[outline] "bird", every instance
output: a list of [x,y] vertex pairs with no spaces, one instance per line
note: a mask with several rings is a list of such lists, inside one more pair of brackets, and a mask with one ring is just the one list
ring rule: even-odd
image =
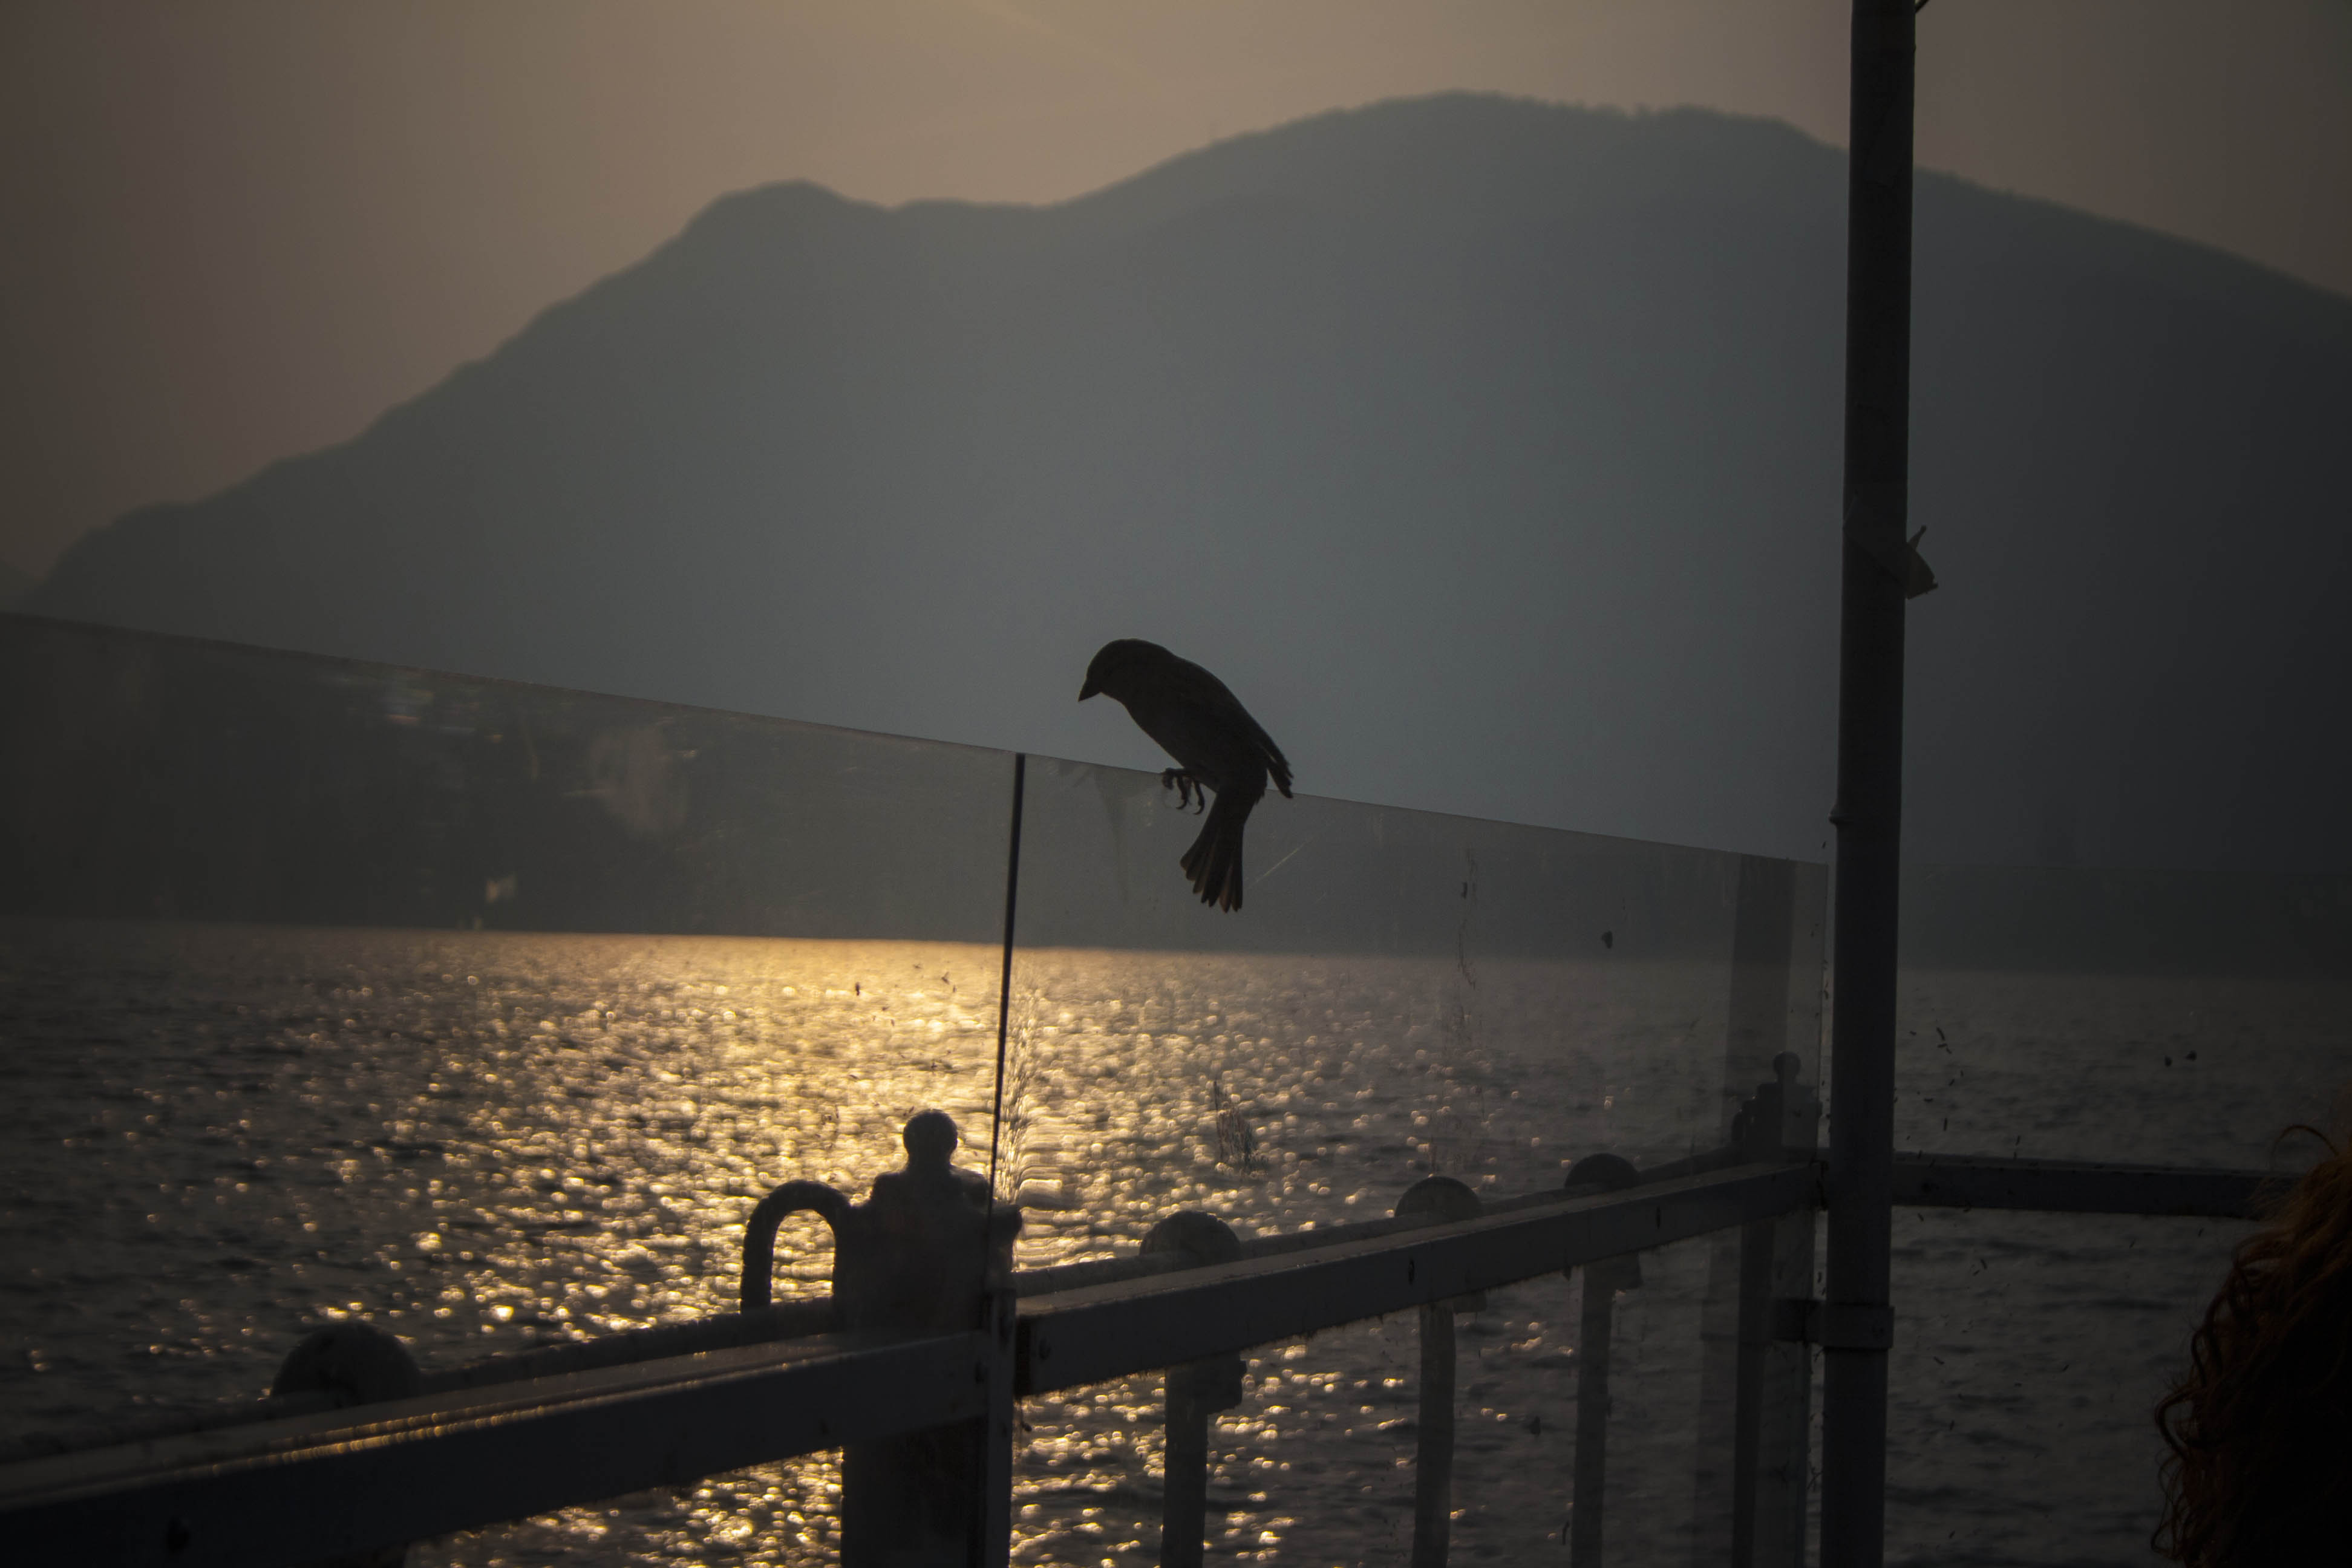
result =
[[1090,661],[1078,700],[1106,694],[1124,705],[1136,724],[1180,764],[1162,772],[1162,785],[1178,791],[1178,806],[1207,810],[1207,820],[1180,864],[1202,901],[1233,912],[1243,906],[1242,846],[1245,821],[1265,793],[1269,776],[1285,798],[1292,796],[1291,766],[1277,746],[1222,681],[1210,671],[1148,640],[1123,637],[1106,644]]

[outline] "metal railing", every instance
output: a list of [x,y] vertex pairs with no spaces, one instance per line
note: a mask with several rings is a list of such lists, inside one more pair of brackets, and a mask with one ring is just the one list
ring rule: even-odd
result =
[[[835,1300],[767,1306],[764,1274],[746,1273],[744,1312],[423,1373],[391,1337],[351,1323],[320,1331],[290,1356],[273,1400],[198,1425],[116,1432],[98,1443],[0,1463],[0,1531],[15,1561],[245,1565],[399,1560],[404,1542],[825,1449],[845,1448],[843,1560],[1003,1563],[1009,1547],[1012,1436],[1020,1398],[1166,1368],[1167,1451],[1161,1562],[1202,1561],[1209,1417],[1239,1399],[1239,1351],[1391,1313],[1418,1310],[1423,1342],[1413,1563],[1444,1562],[1453,1436],[1453,1310],[1487,1289],[1574,1268],[1587,1269],[1570,1556],[1588,1568],[1601,1562],[1610,1313],[1639,1252],[1737,1226],[1741,1231],[1731,1560],[1739,1564],[1803,1561],[1810,1344],[1890,1342],[1892,1320],[1826,1307],[1809,1297],[1814,1222],[1825,1167],[1814,1147],[1818,1104],[1787,1057],[1744,1108],[1732,1146],[1640,1173],[1612,1155],[1580,1160],[1562,1190],[1486,1202],[1443,1176],[1419,1181],[1388,1220],[1245,1239],[1198,1212],[1163,1220],[1137,1256],[1008,1274],[982,1261],[1003,1254],[1013,1221],[909,1129],[909,1167],[879,1179],[862,1240],[855,1205],[808,1203],[812,1184],[788,1184],[747,1228],[746,1261],[763,1271],[782,1214],[815,1206],[837,1226]],[[2265,1178],[2256,1173],[1915,1155],[1896,1161],[1898,1203],[2127,1214],[2245,1215]]]

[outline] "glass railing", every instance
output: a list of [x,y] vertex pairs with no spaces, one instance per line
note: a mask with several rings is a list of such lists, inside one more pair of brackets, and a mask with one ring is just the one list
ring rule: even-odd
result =
[[[1178,863],[1203,821],[1150,773],[1033,759],[1028,768],[1006,1092],[1007,1183],[1030,1201],[1022,1260],[1041,1267],[1132,1251],[1176,1210],[1205,1210],[1248,1237],[1388,1217],[1414,1182],[1447,1176],[1485,1202],[1556,1189],[1577,1160],[1605,1151],[1646,1168],[1727,1144],[1736,1107],[1790,1050],[1816,1080],[1824,882],[1821,868],[1321,799],[1267,797],[1248,820],[1244,907],[1224,913],[1197,900]],[[1409,1315],[1251,1352],[1244,1394],[1212,1434],[1213,1549],[1364,1560],[1402,1556],[1412,1537],[1420,1327]],[[1454,1560],[1510,1562],[1563,1550],[1576,1429],[1581,1273],[1493,1290],[1461,1319]],[[1616,1340],[1610,1561],[1688,1560],[1694,1520],[1728,1510],[1728,1493],[1698,1509],[1703,1311],[1736,1288],[1737,1236],[1645,1254]],[[1156,1549],[1159,1378],[1141,1376],[1034,1402],[1019,1473],[1020,1535],[1036,1562]]]
[[[0,1424],[13,1434],[263,1390],[300,1328],[349,1319],[389,1329],[429,1368],[731,1310],[745,1212],[775,1182],[806,1177],[857,1195],[902,1157],[897,1131],[913,1110],[945,1109],[1023,1216],[1021,1268],[1132,1255],[1168,1214],[1203,1209],[1245,1239],[1387,1217],[1416,1181],[1444,1175],[1483,1202],[1559,1190],[1575,1161],[1605,1151],[1647,1168],[1723,1145],[1738,1102],[1790,1051],[1817,1079],[1824,879],[1819,868],[1303,797],[1269,800],[1249,825],[1246,908],[1228,914],[1198,903],[1175,863],[1197,826],[1148,773],[1028,759],[998,1122],[999,992],[1016,760],[1009,754],[478,679],[16,618],[0,618],[0,749],[5,749],[5,1036],[17,1090],[6,1110],[4,1334],[26,1355],[0,1369]],[[1411,1535],[1419,1322],[1409,1314],[1250,1352],[1238,1401],[1210,1426],[1212,1548],[1378,1555]],[[1463,1301],[1454,1552],[1465,1563],[1561,1549],[1574,1473],[1584,1270]],[[1738,1247],[1710,1237],[1656,1251],[1598,1286],[1616,1303],[1612,1562],[1685,1554],[1714,1509],[1698,1414],[1715,1398]],[[1017,1458],[1016,1557],[1147,1561],[1157,1552],[1160,1380],[1150,1375],[1031,1400]],[[648,1561],[722,1541],[756,1561],[822,1557],[836,1541],[838,1468],[821,1456],[417,1547],[412,1559],[561,1547],[595,1562]],[[778,1237],[776,1294],[824,1296],[832,1258],[824,1230],[802,1215]]]
[[[264,1390],[299,1331],[325,1321],[368,1321],[402,1336],[426,1367],[734,1310],[745,1212],[782,1174],[818,1178],[858,1193],[901,1159],[898,1130],[914,1110],[941,1108],[987,1142],[1013,762],[1001,753],[545,689],[0,616],[0,1037],[12,1089],[0,1101],[0,1433],[75,1428],[130,1406],[169,1408]],[[516,1528],[660,1543],[754,1528],[783,1542],[823,1533],[830,1465],[814,1459],[633,1510]],[[779,1294],[824,1295],[830,1259],[819,1223],[788,1220],[776,1271]]]
[[[777,1183],[805,1178],[864,1199],[916,1110],[944,1110],[1022,1225],[1012,1259],[1025,1273],[1135,1256],[1172,1215],[1197,1210],[1249,1244],[1386,1219],[1418,1183],[1497,1213],[1603,1153],[1647,1173],[1702,1165],[1784,1055],[1798,1083],[1820,1084],[1826,876],[1820,867],[1319,799],[1268,797],[1248,823],[1243,910],[1198,902],[1177,863],[1201,825],[1152,774],[672,706],[0,616],[0,1029],[13,1089],[0,1110],[0,1436],[259,1393],[303,1329],[355,1320],[397,1333],[428,1369],[734,1311],[746,1216]],[[2347,889],[2332,881],[1913,868],[1907,882],[1897,1147],[1955,1153],[2260,1167],[2280,1126],[2323,1119],[2343,1058]],[[2238,1227],[2227,1222],[1898,1210],[1890,1539],[1901,1551],[2131,1555],[2154,1516],[2152,1404]],[[1719,1560],[1728,1546],[1740,1236],[1729,1229],[1454,1302],[1453,1559],[1507,1563],[1568,1550],[1580,1494],[1612,1563]],[[1401,1556],[1412,1534],[1427,1313],[1402,1312],[1253,1347],[1206,1403],[1206,1531],[1213,1553]],[[1147,1562],[1157,1557],[1169,1415],[1157,1371],[1026,1400],[1014,1465],[1016,1561]],[[721,1550],[751,1562],[824,1561],[839,1542],[840,1466],[817,1454],[415,1546],[412,1563],[551,1553],[615,1563]],[[826,1227],[801,1212],[777,1236],[774,1296],[824,1299],[835,1261]],[[1608,1335],[1605,1467],[1578,1436],[1599,1335]]]

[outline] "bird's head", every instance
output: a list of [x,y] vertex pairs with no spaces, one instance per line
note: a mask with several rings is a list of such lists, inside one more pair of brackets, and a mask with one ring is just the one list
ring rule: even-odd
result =
[[1123,702],[1130,687],[1129,678],[1137,669],[1170,657],[1164,648],[1142,639],[1124,638],[1107,643],[1091,659],[1078,700],[1082,701],[1099,694],[1107,694]]

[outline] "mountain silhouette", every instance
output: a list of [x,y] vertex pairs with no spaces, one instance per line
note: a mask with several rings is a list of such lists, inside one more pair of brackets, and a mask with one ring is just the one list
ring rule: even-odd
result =
[[[1780,124],[1692,110],[1631,115],[1450,94],[1330,114],[1203,149],[1087,197],[1041,208],[923,202],[887,210],[794,183],[726,197],[640,264],[592,288],[343,445],[279,463],[208,500],[140,510],[81,540],[22,606],[39,613],[1158,766],[1071,693],[1092,649],[1118,636],[1202,651],[1292,752],[1302,790],[1761,852],[1818,857],[1832,794],[1843,330],[1844,155]],[[1926,174],[1917,182],[1913,517],[1943,588],[1912,605],[1906,839],[1938,860],[2352,869],[2340,689],[2351,658],[2351,303],[2213,250]]]

